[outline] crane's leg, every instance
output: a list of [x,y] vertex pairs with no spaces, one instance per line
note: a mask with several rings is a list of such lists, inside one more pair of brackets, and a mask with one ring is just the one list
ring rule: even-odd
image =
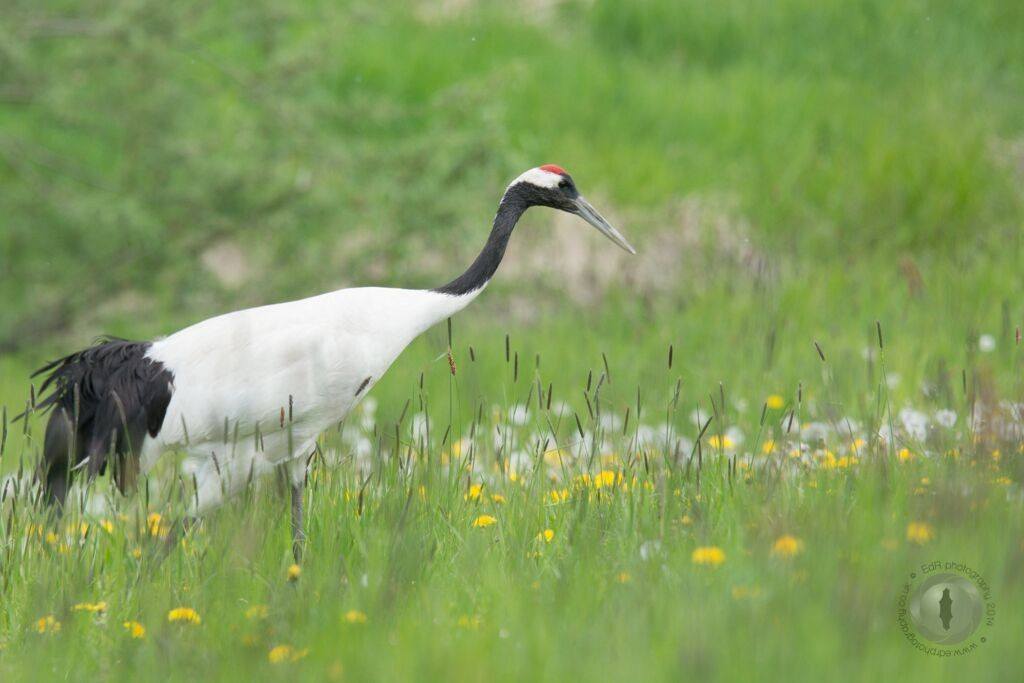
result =
[[302,556],[306,538],[304,527],[304,507],[303,502],[305,486],[307,457],[298,457],[288,463],[287,468],[290,482],[291,498],[291,523],[293,556],[296,563],[301,563]]
[[291,513],[292,545],[293,555],[296,563],[300,563],[302,558],[302,553],[306,538],[304,529],[303,518],[303,505],[304,483],[294,484],[291,485]]
[[40,467],[41,478],[44,482],[45,500],[55,509],[58,519],[62,513],[72,474],[71,466],[73,462],[76,436],[71,420],[63,407],[57,407],[51,415],[47,424],[44,441],[43,458]]
[[166,536],[163,539],[163,551],[161,554],[161,559],[175,549],[179,542],[189,534],[199,523],[201,518],[194,516],[190,516],[186,515],[172,522]]

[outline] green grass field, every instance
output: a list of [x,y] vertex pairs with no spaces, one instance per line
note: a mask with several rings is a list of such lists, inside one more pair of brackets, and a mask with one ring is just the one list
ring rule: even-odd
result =
[[[581,398],[538,405],[535,387],[550,376],[524,369],[502,398],[469,394],[478,373],[508,373],[500,347],[463,364],[455,378],[439,367],[399,426],[374,400],[323,439],[323,458],[314,461],[307,498],[310,542],[299,576],[292,576],[286,497],[272,479],[207,519],[168,553],[161,537],[188,489],[168,480],[169,467],[152,475],[145,498],[122,500],[101,481],[93,496],[109,496],[114,506],[92,514],[75,511],[55,525],[23,502],[5,507],[1,670],[9,680],[31,677],[256,678],[498,680],[592,678],[603,680],[835,678],[867,681],[881,677],[1014,679],[1024,622],[1013,608],[1023,600],[1020,439],[1000,435],[1006,425],[993,416],[976,424],[961,412],[951,423],[929,415],[925,440],[915,442],[912,418],[891,416],[884,381],[865,415],[813,419],[834,405],[822,398],[758,396],[770,408],[741,407],[738,397],[696,399],[712,420],[697,448],[694,417],[670,382],[646,390],[636,423],[636,387],[615,371],[567,393]],[[991,582],[996,616],[979,651],[949,659],[919,653],[897,627],[897,599],[909,573],[934,560],[967,563]],[[892,443],[865,435],[892,419],[900,436]],[[465,402],[478,406],[476,418],[448,420]],[[804,390],[827,395],[831,385],[815,383]],[[197,623],[169,619],[193,609]]]
[[[1024,5],[1008,0],[725,1],[347,2],[97,3],[9,1],[0,31],[0,405],[7,407],[0,471],[8,489],[0,508],[0,679],[568,680],[792,679],[1019,680],[1024,598],[1021,233],[1024,222]],[[188,494],[169,456],[140,495],[122,499],[98,480],[88,509],[50,520],[31,500],[42,418],[11,422],[29,400],[31,370],[103,333],[149,339],[217,313],[353,285],[436,286],[462,270],[480,247],[504,185],[528,166],[558,162],[640,251],[630,259],[576,221],[534,209],[520,225],[493,285],[453,323],[453,377],[444,325],[416,340],[350,419],[324,436],[310,475],[307,555],[292,581],[287,497],[272,478],[217,511],[168,553],[160,537]],[[910,574],[931,561],[965,563],[988,580],[996,614],[977,650],[954,658],[919,652],[900,631],[896,605]]]

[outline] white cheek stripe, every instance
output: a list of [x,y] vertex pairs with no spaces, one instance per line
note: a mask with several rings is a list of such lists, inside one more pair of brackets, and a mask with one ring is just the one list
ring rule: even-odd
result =
[[561,175],[547,171],[537,167],[529,170],[523,173],[510,183],[509,188],[521,182],[526,182],[542,188],[549,189],[556,188],[562,179]]

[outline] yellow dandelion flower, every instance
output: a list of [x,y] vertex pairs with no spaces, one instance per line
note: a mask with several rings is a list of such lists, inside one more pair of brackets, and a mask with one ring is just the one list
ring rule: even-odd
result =
[[563,449],[559,448],[555,448],[545,452],[543,456],[546,464],[551,467],[556,468],[560,467],[564,460],[568,460],[571,459],[571,455]]
[[53,615],[48,615],[39,619],[35,623],[35,628],[38,633],[43,634],[55,634],[61,631],[61,622],[56,619]]
[[791,535],[787,534],[778,538],[774,543],[771,551],[774,556],[785,558],[792,557],[802,552],[803,548],[803,542],[799,539]]
[[903,448],[898,451],[897,456],[900,461],[905,462],[912,460],[914,458],[914,454],[907,448]]
[[763,454],[768,455],[774,453],[776,450],[776,445],[775,441],[771,439],[767,439],[761,446],[761,450]]
[[912,522],[907,526],[906,536],[908,541],[921,545],[926,544],[934,538],[935,534],[934,529],[931,525],[921,522]]
[[347,623],[354,624],[362,624],[367,622],[367,615],[363,612],[358,610],[353,609],[348,611],[342,616]]
[[491,500],[496,504],[504,504],[506,501],[506,497],[501,494],[496,493],[491,495]]
[[766,404],[769,409],[775,410],[783,408],[785,404],[784,398],[780,395],[776,394],[772,394],[767,397],[765,401]]
[[857,458],[850,456],[842,456],[837,458],[831,450],[826,450],[818,456],[823,469],[846,469],[857,463]]
[[631,575],[627,572],[623,571],[616,575],[616,581],[623,584],[631,581]]
[[761,593],[760,587],[752,586],[733,586],[731,590],[732,599],[737,600],[757,598]]
[[546,542],[551,542],[553,539],[555,534],[552,529],[545,529],[537,535],[537,541],[542,540]]
[[617,483],[621,483],[623,479],[621,472],[617,472],[610,470],[601,470],[593,479],[593,487],[597,489],[614,486]]
[[681,519],[681,523],[685,526],[687,526],[691,525],[693,521],[690,515],[686,514],[684,514]]
[[73,523],[73,522],[66,525],[65,530],[68,537],[78,535],[82,538],[86,537],[88,533],[89,527],[88,523],[84,522]]
[[558,504],[567,500],[569,496],[569,490],[566,488],[558,490],[553,490],[549,492],[548,496],[552,503]]
[[308,648],[297,650],[289,645],[279,645],[272,648],[268,653],[268,661],[273,664],[287,663],[299,661],[308,654]]
[[691,555],[691,559],[693,563],[698,565],[716,567],[724,563],[726,557],[724,551],[716,546],[702,546],[695,549]]
[[142,555],[142,552],[140,548],[137,547],[132,549],[131,554],[134,559],[140,559]]
[[153,537],[162,536],[166,535],[167,529],[161,514],[156,512],[148,514],[146,524],[149,535]]
[[472,501],[476,501],[480,498],[483,488],[483,484],[473,484],[469,487],[469,491],[464,495],[464,499]]
[[45,537],[46,542],[51,545],[56,545],[59,540],[58,536],[52,531],[47,531]]
[[1001,459],[1002,455],[1000,449],[996,449],[991,452],[991,456],[993,460],[998,462]]
[[286,573],[286,577],[289,582],[294,582],[298,580],[301,575],[302,569],[298,564],[291,564],[288,568]]
[[124,621],[123,626],[128,632],[132,639],[144,639],[146,634],[146,629],[142,624],[136,621]]
[[483,619],[478,615],[468,616],[470,615],[461,615],[458,620],[457,623],[459,627],[470,630],[474,630],[478,629]]
[[711,448],[718,449],[731,449],[734,445],[733,439],[726,435],[721,435],[713,434],[708,439],[708,443]]
[[78,603],[73,606],[73,611],[83,611],[91,613],[104,613],[107,609],[107,603],[104,601],[93,603]]
[[994,483],[999,485],[1008,486],[1012,484],[1013,480],[1006,476],[1001,476],[994,479]]
[[114,526],[112,522],[108,519],[102,519],[99,524],[102,529],[109,534],[113,534],[114,530]]
[[268,606],[263,604],[256,604],[248,608],[245,613],[245,618],[249,620],[265,619],[268,617],[269,611]]
[[169,611],[167,616],[168,622],[178,622],[196,625],[201,624],[201,618],[197,611],[189,607],[177,607]]
[[473,521],[472,526],[475,528],[485,528],[493,525],[497,523],[497,519],[493,516],[489,515],[480,515]]

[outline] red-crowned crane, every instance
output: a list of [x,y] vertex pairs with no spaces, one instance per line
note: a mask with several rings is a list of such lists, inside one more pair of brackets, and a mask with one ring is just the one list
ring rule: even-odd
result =
[[[578,215],[619,246],[635,254],[628,241],[579,194],[572,178],[559,166],[545,165],[525,171],[506,188],[482,251],[462,275],[434,290],[369,287],[344,289],[301,300],[242,310],[206,320],[152,343],[110,339],[47,364],[35,374],[46,374],[38,409],[53,409],[46,428],[42,472],[46,500],[62,507],[73,472],[84,471],[91,478],[103,472],[112,455],[114,479],[122,493],[166,451],[186,451],[196,487],[190,514],[199,515],[281,464],[287,467],[291,483],[293,548],[298,560],[304,536],[302,499],[307,460],[320,433],[342,419],[376,383],[406,346],[422,332],[466,307],[483,290],[498,268],[517,220],[532,206],[545,206]],[[283,426],[282,410],[287,404],[290,416]],[[225,424],[237,438],[225,439]]]

